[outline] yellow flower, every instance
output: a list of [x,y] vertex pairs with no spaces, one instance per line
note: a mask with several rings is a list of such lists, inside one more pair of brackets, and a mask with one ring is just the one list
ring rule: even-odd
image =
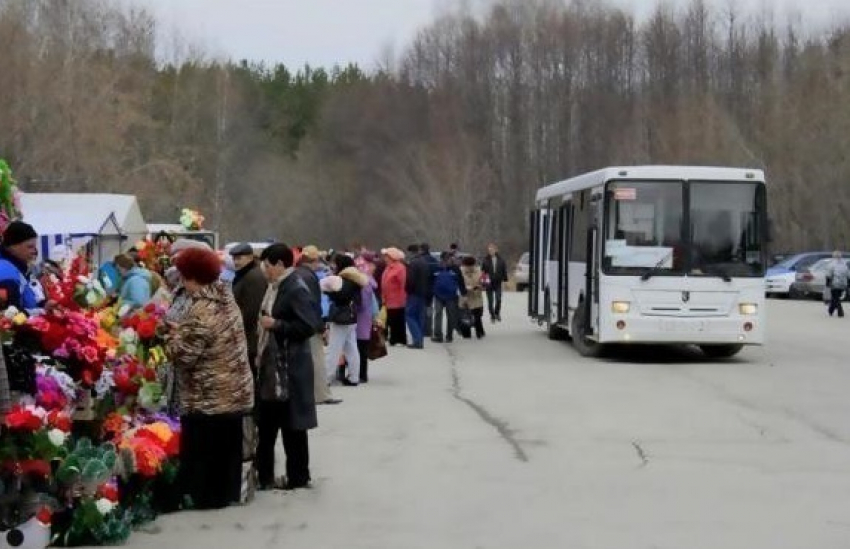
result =
[[19,313],[15,315],[12,319],[12,323],[17,326],[20,326],[26,323],[28,318],[25,313],[19,312]]
[[149,356],[148,365],[155,367],[163,364],[166,360],[166,356],[162,347],[158,346],[150,349]]
[[100,313],[100,321],[101,325],[105,330],[109,330],[115,325],[116,321],[116,317],[115,313],[111,310],[105,310]]

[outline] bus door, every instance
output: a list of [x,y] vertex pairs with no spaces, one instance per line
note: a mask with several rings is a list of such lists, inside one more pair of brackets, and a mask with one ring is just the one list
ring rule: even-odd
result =
[[537,286],[536,282],[537,272],[536,266],[538,254],[539,232],[539,210],[531,210],[529,217],[529,243],[528,247],[529,255],[529,276],[527,294],[528,303],[527,308],[528,316],[535,319],[537,315]]
[[544,308],[547,316],[546,321],[552,324],[557,324],[559,320],[559,296],[561,291],[560,282],[561,248],[560,243],[561,229],[564,219],[560,208],[554,208],[549,211],[549,229],[547,237],[547,258],[545,272],[545,293],[548,306]]
[[549,211],[545,209],[539,209],[532,212],[531,227],[532,238],[530,251],[529,274],[529,314],[533,319],[543,320],[545,312],[546,266],[548,255],[547,247],[549,224]]
[[571,213],[571,204],[568,200],[559,209],[559,236],[558,243],[559,247],[558,260],[558,280],[557,305],[557,318],[559,322],[568,322],[569,314],[569,286],[570,282],[569,271],[569,249],[571,237],[572,218]]
[[601,260],[600,256],[602,248],[601,243],[601,238],[603,222],[602,215],[602,207],[603,201],[601,195],[593,196],[589,190],[587,197],[590,201],[590,208],[589,225],[587,229],[587,271],[588,275],[586,292],[589,299],[589,314],[591,332],[596,336],[599,332],[600,321],[599,316],[599,292]]

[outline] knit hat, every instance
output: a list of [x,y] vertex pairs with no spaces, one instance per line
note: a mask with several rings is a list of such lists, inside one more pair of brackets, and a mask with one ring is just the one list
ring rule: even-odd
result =
[[8,246],[12,246],[23,243],[29,240],[37,239],[38,235],[32,226],[21,221],[12,221],[7,227],[3,233],[2,238],[3,245]]

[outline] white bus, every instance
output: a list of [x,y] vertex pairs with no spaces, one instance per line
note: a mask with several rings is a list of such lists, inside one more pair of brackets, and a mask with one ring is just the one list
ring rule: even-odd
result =
[[767,215],[765,180],[762,170],[731,168],[662,166],[610,167],[540,188],[531,217],[529,296],[529,315],[547,328],[551,338],[569,337],[582,356],[597,356],[608,344],[696,344],[710,357],[732,357],[746,345],[761,345],[764,340],[764,277],[766,266]]

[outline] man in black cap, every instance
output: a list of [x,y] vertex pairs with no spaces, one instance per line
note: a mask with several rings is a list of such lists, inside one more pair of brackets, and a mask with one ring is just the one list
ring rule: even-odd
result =
[[250,364],[256,373],[256,358],[258,339],[257,326],[261,312],[262,302],[268,287],[268,283],[255,257],[253,247],[249,244],[243,243],[233,247],[230,251],[236,270],[232,286],[234,296],[242,314],[245,334],[247,340]]
[[3,233],[0,245],[0,311],[13,306],[22,311],[32,310],[40,307],[36,295],[29,283],[29,269],[38,257],[37,239],[38,235],[31,225],[18,221],[12,221]]

